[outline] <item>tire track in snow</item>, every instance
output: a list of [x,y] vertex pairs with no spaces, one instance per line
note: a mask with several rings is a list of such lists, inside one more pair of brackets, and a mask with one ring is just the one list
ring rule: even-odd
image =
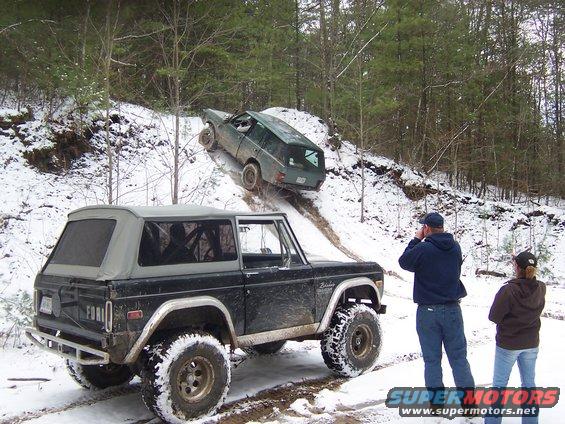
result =
[[[211,421],[232,424],[244,423],[266,417],[276,411],[286,410],[296,399],[305,398],[310,401],[314,399],[317,393],[324,389],[334,390],[350,379],[331,376],[322,378],[305,380],[298,383],[288,383],[263,390],[251,396],[231,402],[222,406],[218,414],[210,418]],[[16,424],[32,420],[47,415],[55,414],[91,405],[118,397],[139,393],[140,389],[140,383],[88,393],[76,400],[60,406],[29,411],[13,416],[6,417],[0,420],[0,424]],[[396,355],[385,362],[378,363],[372,372],[374,372],[400,364],[418,360],[422,356],[420,352],[409,352]],[[478,346],[491,342],[492,337],[483,337],[488,327],[473,330],[472,336],[468,343],[468,347]],[[246,357],[236,354],[233,361],[235,370],[243,361],[252,360],[254,356]],[[268,356],[279,357],[293,355],[297,351],[289,350],[282,351]]]
[[140,386],[138,383],[126,386],[116,387],[94,392],[83,396],[75,401],[56,407],[45,408],[33,411],[28,411],[18,415],[4,418],[0,420],[0,424],[15,424],[20,423],[41,417],[47,415],[63,412],[80,407],[87,406],[117,397],[129,395],[140,391]]
[[[240,424],[263,419],[268,419],[287,411],[291,404],[302,397],[309,401],[313,401],[318,393],[323,389],[334,390],[344,383],[351,380],[346,378],[334,377],[325,377],[320,379],[305,380],[299,383],[290,383],[267,389],[245,399],[232,402],[221,407],[218,415],[212,417],[213,421],[228,424]],[[415,361],[422,357],[421,352],[410,352],[397,355],[385,362],[377,364],[372,372],[376,372],[396,365]],[[485,337],[484,333],[487,327],[473,331],[473,338],[467,343],[468,347],[474,347],[486,344],[492,341],[492,337]],[[365,403],[359,406],[365,408],[370,407],[374,404]],[[342,412],[349,412],[344,409]]]

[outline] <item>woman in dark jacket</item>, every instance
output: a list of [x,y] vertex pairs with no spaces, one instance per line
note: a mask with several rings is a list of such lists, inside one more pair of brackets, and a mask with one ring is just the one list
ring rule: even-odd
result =
[[[531,253],[526,251],[519,254],[513,258],[516,278],[509,281],[502,287],[496,295],[489,314],[489,319],[496,324],[496,349],[493,382],[493,387],[506,387],[513,366],[517,361],[523,388],[536,387],[535,380],[535,367],[538,351],[541,322],[540,317],[545,304],[545,297],[546,289],[545,284],[536,280],[537,258]],[[501,423],[501,417],[485,417],[485,423],[490,424]],[[523,416],[522,423],[538,423],[537,417],[527,417]]]

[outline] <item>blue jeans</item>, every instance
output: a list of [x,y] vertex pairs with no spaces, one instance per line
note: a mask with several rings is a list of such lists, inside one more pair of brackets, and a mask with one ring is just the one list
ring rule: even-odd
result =
[[464,332],[463,319],[459,303],[453,303],[444,305],[419,305],[417,311],[417,331],[422,351],[425,367],[425,383],[431,396],[444,389],[441,361],[442,357],[442,344],[445,349],[452,371],[455,383],[458,388],[474,388],[474,381],[467,357],[467,344]]
[[[499,388],[506,387],[514,365],[517,361],[521,379],[522,387],[527,388],[536,387],[535,382],[535,366],[538,352],[538,348],[525,349],[521,350],[509,350],[497,346],[495,356],[493,383],[492,385]],[[530,417],[522,416],[522,424],[538,424],[538,417]],[[502,417],[485,417],[485,424],[498,424],[502,422]]]

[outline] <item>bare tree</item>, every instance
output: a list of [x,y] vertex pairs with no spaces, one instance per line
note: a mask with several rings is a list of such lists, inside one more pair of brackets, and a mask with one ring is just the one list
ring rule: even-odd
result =
[[112,147],[110,137],[110,110],[111,106],[110,93],[110,83],[112,60],[112,53],[114,46],[114,36],[117,26],[119,14],[119,1],[117,4],[117,9],[113,20],[114,9],[112,0],[108,1],[105,26],[105,36],[103,40],[104,66],[104,95],[105,117],[105,133],[106,151],[108,163],[107,188],[108,196],[108,204],[114,204],[113,191],[114,182],[113,177],[113,168],[114,164]]
[[161,52],[162,66],[158,73],[166,77],[166,83],[164,91],[159,84],[157,87],[167,100],[174,117],[172,147],[171,188],[171,202],[176,205],[179,201],[179,183],[182,164],[180,156],[182,150],[181,141],[181,118],[184,110],[189,108],[191,104],[206,93],[207,87],[202,88],[196,92],[184,93],[182,89],[183,84],[190,72],[195,66],[196,54],[203,49],[217,42],[217,38],[234,30],[223,30],[227,16],[217,20],[213,27],[204,24],[209,19],[214,5],[209,5],[205,12],[197,15],[193,7],[195,0],[187,1],[174,0],[160,6],[160,11],[166,25],[166,31],[158,31],[156,40]]

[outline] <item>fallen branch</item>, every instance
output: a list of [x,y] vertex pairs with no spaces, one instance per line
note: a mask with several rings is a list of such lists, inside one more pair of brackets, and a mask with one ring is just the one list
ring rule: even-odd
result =
[[497,277],[503,278],[501,277],[506,277],[508,276],[504,273],[501,273],[501,272],[485,270],[478,269],[475,271],[475,275],[485,275]]
[[45,382],[50,381],[52,380],[48,378],[36,377],[32,377],[28,378],[7,378],[8,381],[16,381],[23,382],[32,381],[36,381]]

